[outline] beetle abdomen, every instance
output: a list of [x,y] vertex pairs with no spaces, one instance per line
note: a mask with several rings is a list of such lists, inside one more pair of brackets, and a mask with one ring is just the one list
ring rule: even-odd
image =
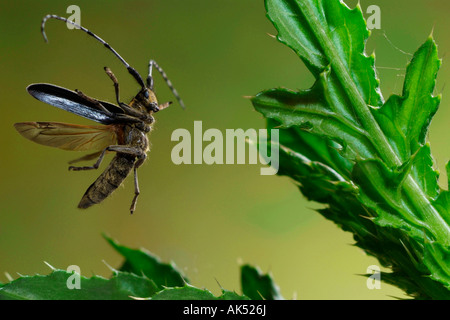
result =
[[124,154],[117,154],[113,159],[107,168],[86,191],[77,208],[85,209],[95,204],[99,203],[109,196],[113,191],[117,189],[133,169],[136,157]]

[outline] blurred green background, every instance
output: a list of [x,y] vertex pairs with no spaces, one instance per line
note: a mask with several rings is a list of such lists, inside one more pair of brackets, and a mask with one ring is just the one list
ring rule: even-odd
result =
[[[386,299],[405,296],[400,290],[382,283],[382,290],[368,290],[362,273],[377,261],[353,246],[352,237],[313,211],[319,205],[305,201],[294,184],[284,177],[258,175],[261,165],[174,165],[171,161],[171,150],[176,143],[169,140],[176,127],[192,131],[194,120],[203,120],[203,129],[264,128],[265,122],[245,97],[276,86],[306,89],[312,85],[313,78],[292,51],[269,36],[277,33],[265,16],[263,1],[249,0],[212,1],[208,0],[149,0],[143,1],[0,1],[0,91],[1,95],[0,218],[0,282],[6,282],[5,271],[15,278],[18,274],[47,274],[51,271],[42,261],[63,269],[74,264],[80,266],[82,274],[88,277],[94,274],[109,276],[110,272],[103,261],[117,268],[123,261],[101,237],[102,232],[131,247],[144,247],[158,255],[165,261],[175,261],[196,286],[208,288],[216,294],[221,292],[217,282],[224,288],[240,292],[239,264],[243,262],[258,265],[263,271],[272,273],[286,299]],[[42,17],[50,13],[67,16],[66,9],[71,3],[81,7],[81,23],[107,41],[145,77],[149,58],[155,59],[166,71],[188,106],[184,111],[176,104],[157,115],[157,123],[151,135],[152,148],[147,162],[139,171],[141,192],[136,213],[131,217],[128,210],[133,193],[132,178],[102,204],[83,211],[76,208],[81,197],[100,172],[68,172],[67,162],[81,155],[31,143],[14,132],[13,123],[24,121],[54,121],[84,124],[94,123],[35,100],[24,91],[27,85],[40,82],[51,83],[71,89],[79,89],[88,95],[114,102],[114,89],[102,68],[107,65],[114,71],[121,85],[122,100],[127,101],[138,91],[136,84],[117,59],[97,42],[80,31],[69,31],[61,21],[49,20],[46,31],[50,42],[45,44],[39,31]],[[401,92],[406,63],[411,57],[401,52],[413,53],[433,30],[442,58],[450,48],[448,15],[450,2],[442,0],[413,1],[409,0],[386,1],[360,0],[363,11],[371,4],[379,4],[382,14],[382,30],[375,30],[368,42],[368,53],[375,50],[384,97]],[[437,83],[436,93],[443,93],[441,107],[431,126],[430,140],[435,158],[442,173],[450,154],[448,131],[450,111],[450,86],[445,86],[450,70],[445,58]],[[160,102],[174,100],[161,78],[156,74],[156,89]],[[353,8],[357,1],[348,1]]]

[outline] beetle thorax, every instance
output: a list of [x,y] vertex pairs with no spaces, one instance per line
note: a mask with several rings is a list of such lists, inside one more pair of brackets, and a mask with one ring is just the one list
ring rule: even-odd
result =
[[126,125],[125,128],[125,144],[147,151],[149,146],[149,143],[148,138],[145,132],[141,130],[134,125]]

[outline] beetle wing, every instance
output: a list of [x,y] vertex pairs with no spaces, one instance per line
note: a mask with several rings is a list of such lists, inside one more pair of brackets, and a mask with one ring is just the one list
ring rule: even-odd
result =
[[56,107],[70,112],[94,121],[104,124],[111,124],[117,122],[113,114],[124,113],[122,109],[115,105],[104,101],[98,101],[111,113],[109,114],[101,110],[93,103],[84,99],[75,92],[64,88],[49,84],[44,84],[40,83],[27,86],[27,91],[35,98],[41,101]]
[[90,126],[70,124],[54,122],[24,122],[14,124],[14,126],[21,135],[30,140],[39,144],[59,148],[64,150],[83,151],[93,150],[98,151],[103,150],[109,146],[118,144],[118,138],[119,128],[115,125]]

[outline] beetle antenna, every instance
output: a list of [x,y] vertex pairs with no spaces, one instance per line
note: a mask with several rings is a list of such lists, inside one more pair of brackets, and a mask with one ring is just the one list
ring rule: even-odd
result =
[[154,60],[150,60],[149,65],[149,73],[147,79],[147,85],[150,90],[153,90],[153,85],[154,85],[153,81],[152,72],[153,66],[155,67],[158,72],[159,72],[174,95],[183,109],[185,109],[185,106],[183,101],[174,87],[172,83],[165,72],[164,71]]
[[48,42],[48,40],[45,31],[45,24],[48,19],[55,19],[60,20],[73,25],[78,29],[80,29],[100,42],[118,58],[125,66],[130,74],[132,75],[142,88],[145,88],[145,85],[140,74],[125,61],[110,45],[101,38],[96,35],[89,30],[80,25],[77,24],[72,21],[60,16],[54,15],[46,15],[42,21],[41,28],[41,32],[43,36],[45,41]]

